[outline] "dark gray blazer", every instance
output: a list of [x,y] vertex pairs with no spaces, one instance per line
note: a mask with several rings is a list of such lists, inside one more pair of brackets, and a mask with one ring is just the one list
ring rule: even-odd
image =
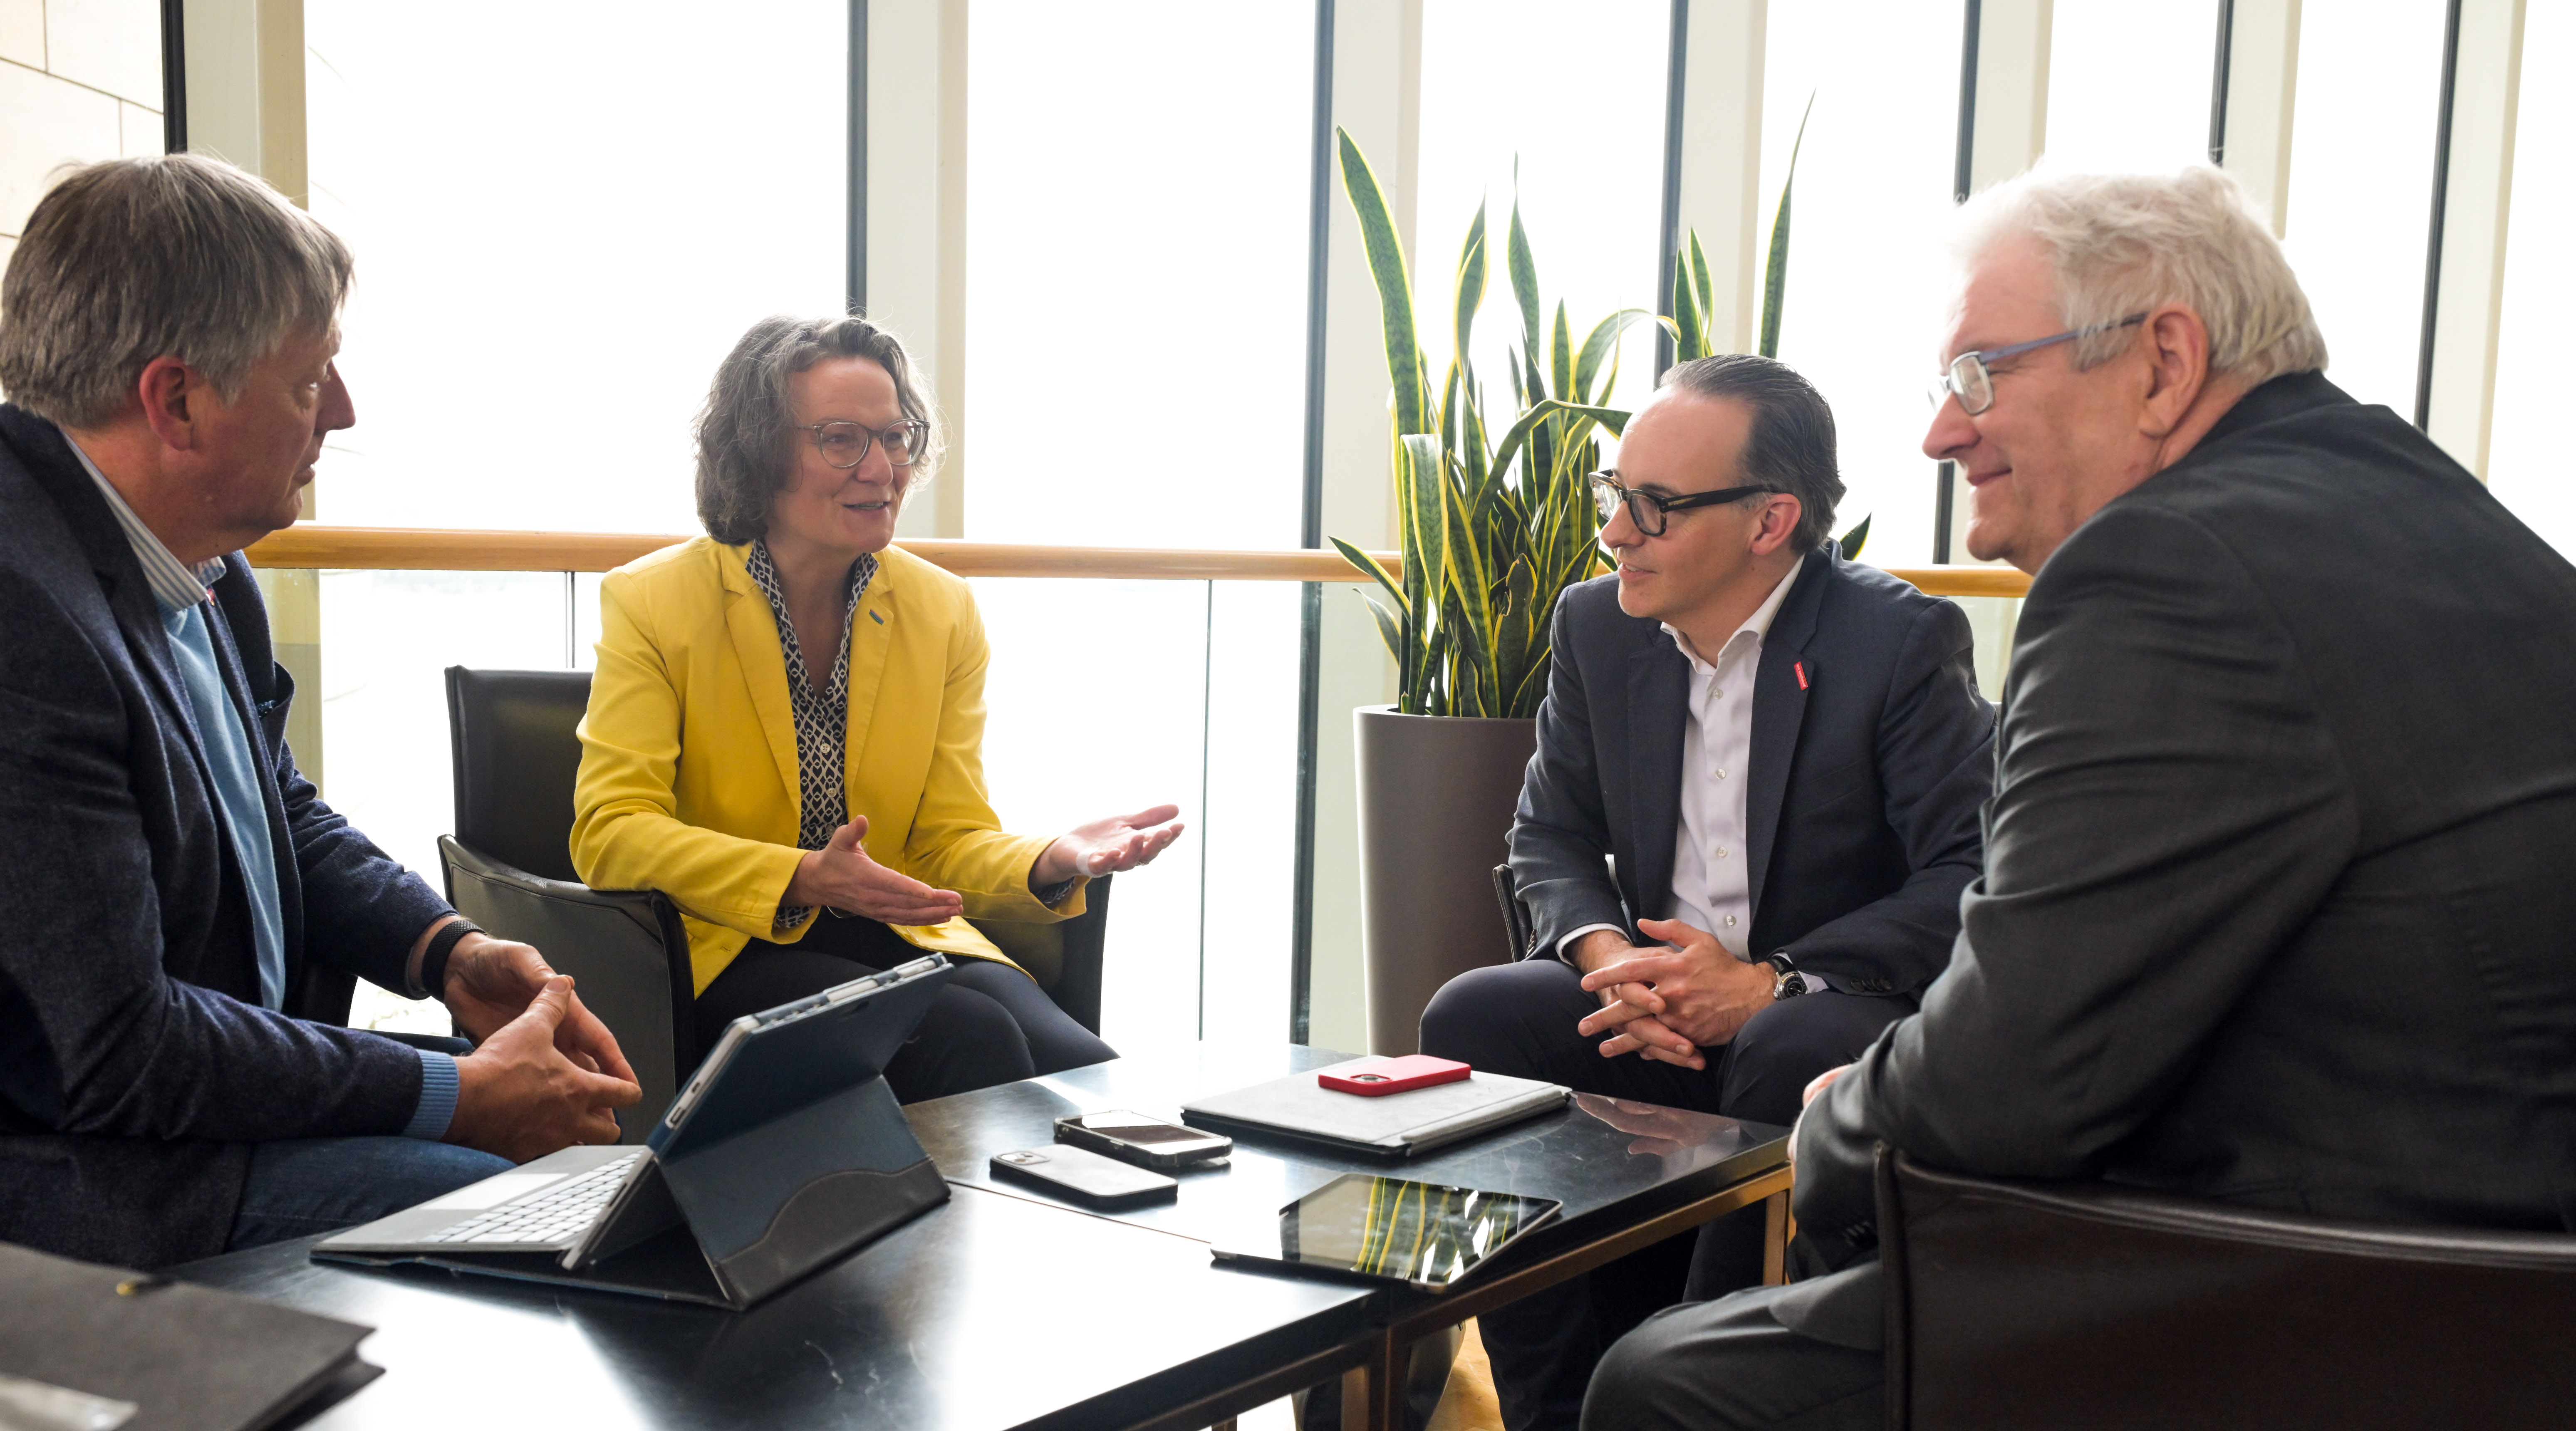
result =
[[[5,404],[0,411],[0,713],[0,1041],[0,1239],[77,1257],[151,1267],[222,1250],[255,1141],[400,1131],[416,1108],[422,1079],[416,1053],[390,1040],[260,1009],[250,910],[159,609],[106,503],[54,425]],[[282,738],[293,683],[272,658],[263,606],[246,562],[236,553],[216,586],[222,619],[210,623],[226,684],[267,760],[263,791],[280,880],[290,1006],[344,1014],[351,974],[400,990],[410,944],[450,907],[321,802]]]
[[[2276,379],[2244,398],[2185,460],[2102,508],[2054,554],[2031,587],[2009,679],[1984,879],[1965,898],[1965,931],[1950,970],[1804,1119],[1796,1203],[1801,1230],[1829,1262],[1853,1256],[1874,1235],[1870,1155],[1881,1139],[1937,1166],[1990,1175],[2093,1179],[2325,1217],[2524,1230],[2576,1229],[2576,571],[2411,425],[2309,373]],[[1847,1320],[1856,1329],[1877,1316],[1874,1290]]]
[[[1958,895],[1981,866],[1980,805],[1990,789],[1993,710],[1975,688],[1970,627],[1959,608],[1876,569],[1843,561],[1828,541],[1812,553],[1775,614],[1761,651],[1753,713],[1746,803],[1752,952],[1781,951],[1843,992],[1913,995],[1944,967],[1959,926]],[[1552,957],[1561,938],[1582,926],[1670,916],[1690,666],[1657,621],[1623,613],[1612,574],[1567,589],[1553,614],[1550,683],[1510,842],[1510,867],[1537,931],[1533,954]],[[1615,855],[1615,885],[1603,856]]]

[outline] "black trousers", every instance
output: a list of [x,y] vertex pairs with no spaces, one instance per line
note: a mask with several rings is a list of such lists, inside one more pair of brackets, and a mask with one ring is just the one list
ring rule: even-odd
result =
[[[1872,1431],[1887,1424],[1884,1351],[1840,1345],[1788,1330],[1776,1319],[1770,1307],[1788,1288],[1758,1287],[1708,1302],[1661,1311],[1616,1343],[1603,1358],[1581,1425],[1589,1431]],[[1865,1275],[1848,1269],[1835,1277]]]
[[[1605,1060],[1597,1049],[1606,1036],[1580,1035],[1575,1025],[1600,1007],[1599,995],[1580,988],[1581,973],[1560,960],[1542,956],[1461,974],[1435,994],[1421,1021],[1422,1051],[1494,1072],[1543,1079],[1586,1092],[1786,1126],[1796,1121],[1804,1086],[1820,1072],[1855,1059],[1888,1025],[1918,1007],[1915,1000],[1819,992],[1784,1001],[1756,1015],[1700,1072],[1631,1055]],[[1677,1238],[1487,1314],[1479,1321],[1505,1423],[1513,1431],[1571,1431],[1578,1423],[1586,1388],[1606,1346],[1649,1314],[1678,1300],[1702,1301],[1760,1283],[1765,1213],[1758,1205],[1703,1226],[1686,1254]]]
[[[912,1036],[884,1070],[888,1085],[902,1103],[911,1103],[1114,1059],[1117,1052],[1058,1008],[1026,973],[1005,964],[972,958],[954,958],[955,971],[937,995]],[[768,1009],[920,957],[922,952],[877,921],[818,912],[816,925],[795,945],[752,940],[695,1001],[699,1048],[711,1049],[731,1019]]]

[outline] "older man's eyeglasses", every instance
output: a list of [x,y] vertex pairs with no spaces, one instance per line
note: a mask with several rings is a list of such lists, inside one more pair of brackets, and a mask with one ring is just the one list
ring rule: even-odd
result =
[[1773,494],[1779,490],[1768,486],[1749,485],[1669,497],[1621,485],[1614,471],[1590,473],[1589,482],[1602,521],[1606,524],[1624,503],[1632,523],[1647,537],[1661,537],[1667,530],[1669,512],[1729,503],[1748,496]]
[[796,430],[807,431],[828,465],[841,469],[855,468],[866,458],[873,444],[884,447],[889,464],[900,469],[914,465],[925,451],[931,431],[928,422],[906,419],[881,430],[873,430],[857,422],[843,420],[801,426]]
[[2120,320],[2096,324],[1997,349],[1965,353],[1953,359],[1945,373],[1933,382],[1927,391],[1928,401],[1936,408],[1955,395],[1968,416],[1980,415],[1992,406],[1995,396],[1989,364],[2051,345],[2141,323],[2149,314],[2142,312]]

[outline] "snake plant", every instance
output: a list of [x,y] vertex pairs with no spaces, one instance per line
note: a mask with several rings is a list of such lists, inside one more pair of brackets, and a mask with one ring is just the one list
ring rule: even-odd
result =
[[1471,329],[1486,293],[1491,265],[1485,210],[1481,204],[1461,248],[1454,284],[1452,361],[1435,387],[1420,348],[1409,274],[1386,196],[1355,142],[1336,129],[1345,191],[1356,215],[1380,298],[1384,345],[1393,389],[1393,464],[1403,563],[1400,578],[1346,540],[1332,539],[1347,560],[1376,580],[1384,600],[1365,594],[1399,670],[1399,712],[1413,714],[1527,718],[1540,707],[1549,663],[1548,623],[1561,590],[1604,569],[1588,475],[1598,464],[1598,432],[1620,433],[1629,414],[1605,406],[1617,380],[1619,338],[1630,326],[1655,319],[1643,309],[1622,309],[1596,323],[1577,346],[1563,302],[1544,323],[1535,265],[1515,200],[1502,259],[1521,322],[1521,344],[1508,357],[1513,404],[1509,421],[1497,434],[1470,356]]

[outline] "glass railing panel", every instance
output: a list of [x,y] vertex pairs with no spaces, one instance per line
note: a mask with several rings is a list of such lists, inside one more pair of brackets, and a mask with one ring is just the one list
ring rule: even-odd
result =
[[1164,802],[1179,804],[1188,832],[1149,868],[1119,878],[1108,922],[1102,1036],[1125,1050],[1207,1036],[1277,1041],[1288,1029],[1289,911],[1293,895],[1298,588],[1290,583],[979,579],[974,584],[992,647],[984,760],[992,800],[1005,828],[1034,835]]
[[[324,799],[381,847],[438,889],[443,883],[436,839],[453,828],[454,807],[444,669],[450,665],[512,669],[561,669],[565,663],[567,584],[562,573],[510,573],[332,570],[320,574],[321,688],[298,697],[320,703]],[[393,995],[362,987],[351,1021],[359,1025],[445,1032],[445,1011],[428,1004],[407,1007]]]
[[1980,688],[1989,700],[2000,700],[2023,599],[2016,597],[1951,597],[1967,614],[1974,640],[1975,662]]
[[1300,585],[1285,582],[1212,582],[1207,676],[1207,776],[1198,837],[1204,842],[1203,920],[1200,947],[1201,1037],[1231,1045],[1268,1045],[1287,1038],[1290,1027],[1292,916],[1295,898],[1296,760],[1299,707]]

